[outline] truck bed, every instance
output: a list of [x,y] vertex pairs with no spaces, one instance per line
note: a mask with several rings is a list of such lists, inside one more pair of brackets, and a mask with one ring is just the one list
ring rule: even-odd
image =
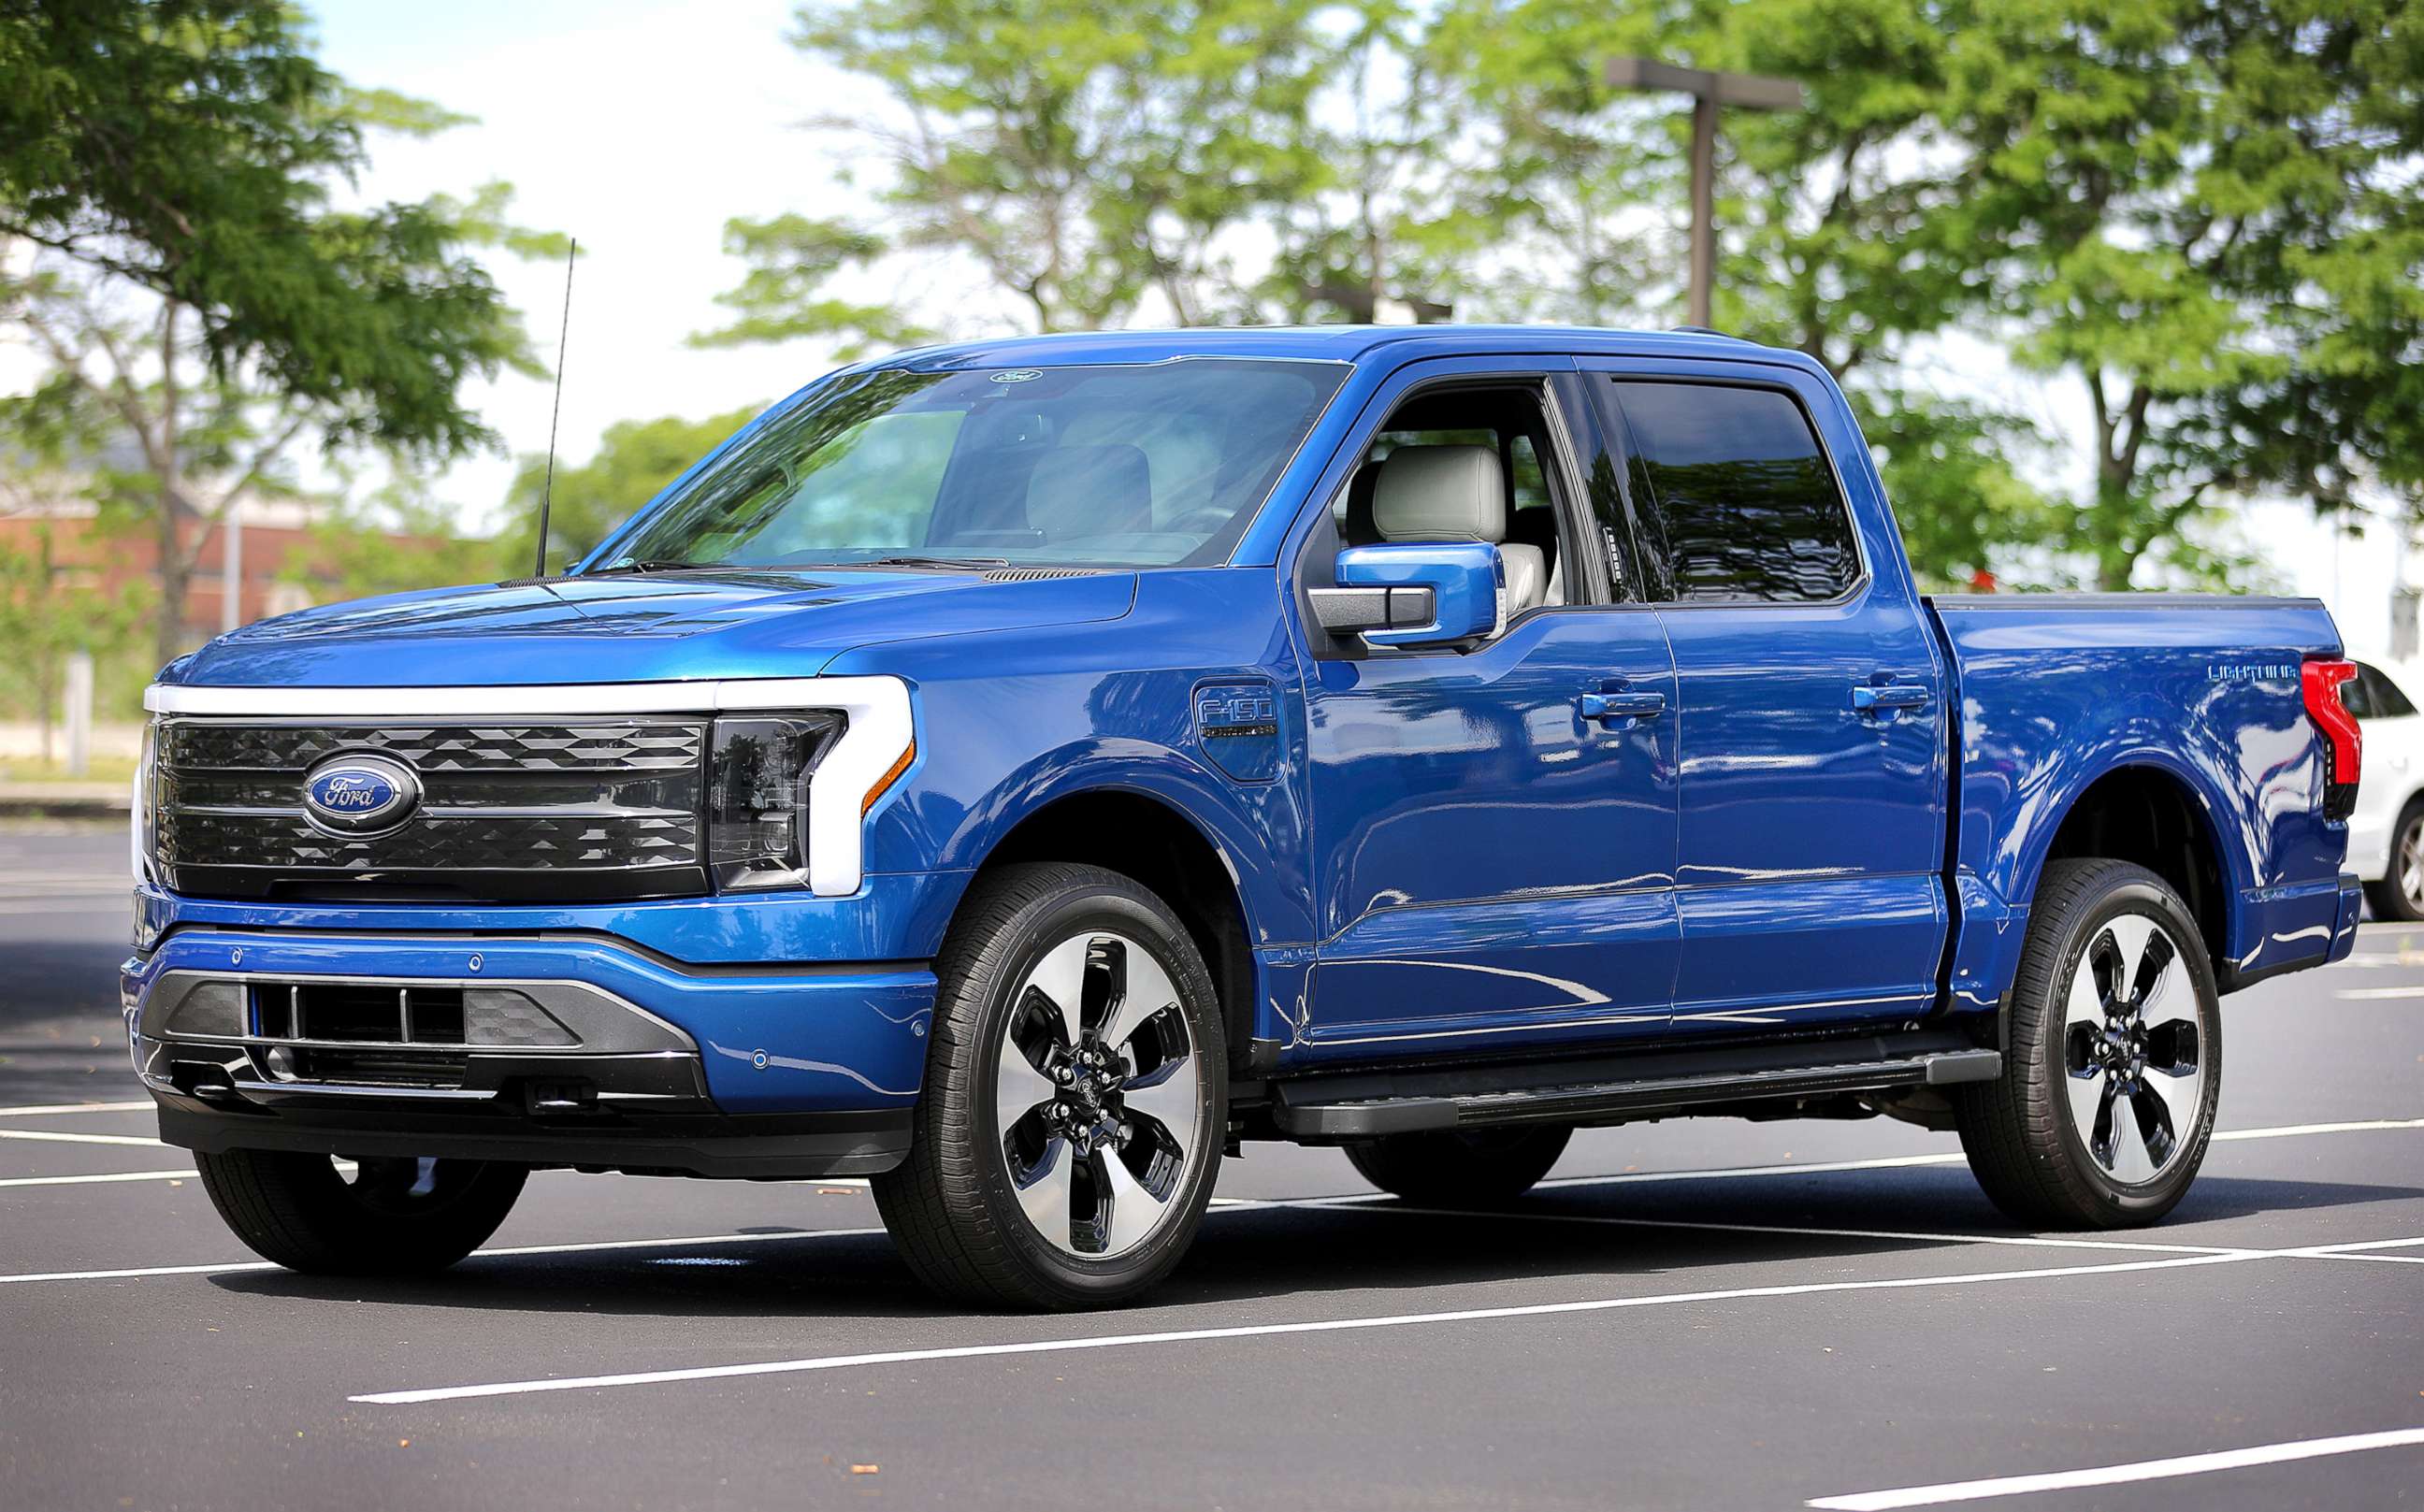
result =
[[1954,992],[1981,1008],[2011,979],[2036,877],[2049,855],[2063,853],[2064,834],[2044,816],[2067,813],[2086,789],[2102,782],[2132,783],[2152,825],[2171,797],[2181,797],[2221,867],[2189,901],[2225,943],[2216,963],[2224,990],[2327,958],[2356,923],[2352,893],[2339,878],[2345,823],[2325,818],[2326,750],[2304,709],[2300,669],[2307,657],[2338,655],[2339,636],[2317,599],[2180,594],[2021,595],[1930,597],[1953,673],[1957,798],[1947,845],[1959,919],[1952,954]]

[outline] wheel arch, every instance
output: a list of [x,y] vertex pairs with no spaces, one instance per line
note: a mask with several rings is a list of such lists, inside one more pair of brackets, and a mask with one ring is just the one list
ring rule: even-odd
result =
[[1021,809],[986,845],[970,883],[1001,867],[1029,862],[1056,861],[1098,867],[1127,876],[1156,893],[1178,914],[1204,960],[1219,997],[1231,1070],[1241,1071],[1253,1027],[1257,991],[1254,916],[1234,847],[1210,834],[1188,806],[1148,788],[1107,780],[1094,785],[1071,785]]
[[2048,861],[2099,857],[2133,862],[2162,878],[2182,899],[2198,928],[2207,954],[2219,978],[2227,975],[2236,943],[2230,937],[2234,900],[2250,872],[2248,857],[2227,843],[2217,816],[2224,808],[2193,772],[2152,753],[2141,753],[2113,763],[2083,782],[2045,825],[2028,864],[2026,895],[2033,900]]

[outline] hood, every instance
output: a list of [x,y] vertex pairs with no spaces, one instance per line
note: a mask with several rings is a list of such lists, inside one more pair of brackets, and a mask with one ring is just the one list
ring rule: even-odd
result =
[[161,680],[192,685],[371,687],[551,684],[813,676],[845,650],[894,640],[1083,623],[1120,617],[1134,602],[1135,574],[1109,571],[1011,581],[977,572],[830,568],[798,572],[731,571],[603,576],[443,589],[329,605],[265,620],[222,637],[168,668]]

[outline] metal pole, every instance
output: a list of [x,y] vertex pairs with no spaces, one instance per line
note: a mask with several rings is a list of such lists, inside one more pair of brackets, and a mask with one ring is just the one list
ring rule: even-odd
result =
[[1690,286],[1687,320],[1692,326],[1713,326],[1712,297],[1715,272],[1714,216],[1714,153],[1718,122],[1718,104],[1713,91],[1695,97],[1690,167],[1692,206]]
[[242,589],[242,508],[240,500],[230,500],[225,508],[222,523],[221,593],[222,597],[221,633],[231,632],[244,623],[241,608]]
[[88,774],[89,767],[94,695],[94,661],[89,651],[78,650],[71,653],[66,661],[64,683],[65,720],[67,730],[67,770],[70,776],[83,777]]

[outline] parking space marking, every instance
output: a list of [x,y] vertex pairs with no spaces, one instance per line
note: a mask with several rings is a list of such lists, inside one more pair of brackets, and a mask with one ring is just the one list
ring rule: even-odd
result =
[[[1863,1159],[1668,1171],[1642,1171],[1549,1178],[1536,1185],[1536,1189],[1587,1186],[1786,1176],[1965,1164],[1966,1154],[1955,1151]],[[2215,1131],[2212,1138],[2217,1142],[2257,1140],[2326,1134],[2424,1129],[2424,1118],[2349,1121]]]
[[[2250,1257],[2277,1252],[2235,1247],[2064,1238],[2055,1236],[1985,1234],[1798,1226],[1657,1218],[1501,1208],[1487,1211],[1492,1220],[1526,1220],[1676,1230],[1958,1244]],[[1394,1201],[1384,1195],[1284,1202],[1282,1206],[1382,1214],[1473,1218],[1481,1215],[1475,1210],[1419,1206]]]
[[123,1172],[109,1172],[0,1178],[0,1188],[56,1186],[190,1179],[198,1177],[198,1170],[188,1169]]
[[1684,1293],[1657,1293],[1570,1301],[1109,1335],[1081,1335],[989,1345],[960,1345],[571,1377],[559,1377],[365,1393],[347,1398],[359,1404],[397,1405],[850,1369],[889,1364],[1080,1351],[1592,1313],[1623,1310],[1879,1290],[1920,1289],[2232,1264],[2261,1257],[2261,1251],[2245,1254],[2191,1255],[2098,1265],[1892,1279],[1794,1283]]
[[153,1110],[155,1104],[148,1099],[130,1101],[70,1104],[38,1105],[0,1107],[0,1117],[15,1117],[148,1111]]
[[0,1129],[0,1139],[14,1140],[165,1148],[165,1142],[154,1137],[84,1133],[60,1130],[26,1130]]
[[[883,1234],[885,1231],[879,1227],[836,1230],[804,1230],[774,1233],[746,1233],[638,1239],[624,1239],[486,1249],[476,1250],[471,1258],[563,1255],[640,1249],[757,1244],[793,1240],[870,1236]],[[0,1275],[0,1284],[40,1281],[135,1279],[265,1271],[282,1268],[272,1261],[246,1261],[178,1265]]]
[[1805,1504],[1829,1512],[1891,1512],[1896,1509],[2053,1490],[2098,1487],[2191,1475],[2380,1449],[2424,1444],[2424,1427],[2317,1439],[2082,1470],[2012,1476],[1816,1499]]

